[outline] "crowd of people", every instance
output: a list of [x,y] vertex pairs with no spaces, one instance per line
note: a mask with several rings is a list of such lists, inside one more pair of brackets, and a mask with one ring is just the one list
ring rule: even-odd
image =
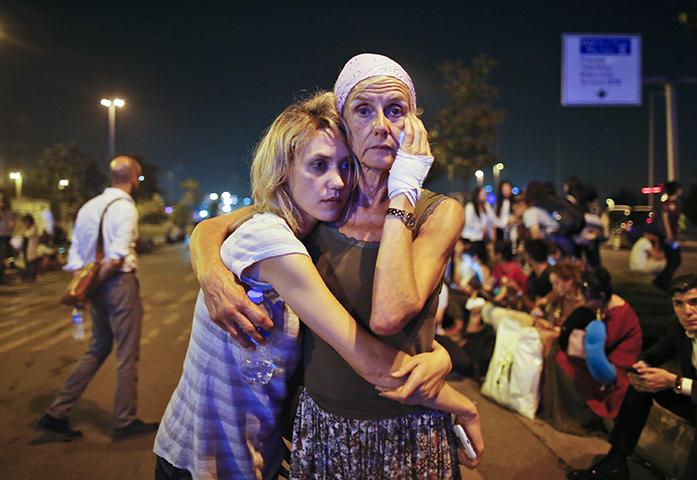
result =
[[[510,182],[501,182],[495,202],[489,203],[481,188],[476,188],[465,206],[465,225],[454,251],[440,299],[438,339],[452,356],[454,373],[483,380],[496,343],[496,326],[501,317],[507,317],[538,330],[544,359],[537,415],[558,430],[579,435],[609,433],[630,390],[648,391],[642,385],[650,375],[640,368],[649,365],[640,362],[643,337],[639,319],[631,305],[614,290],[609,272],[602,264],[599,247],[605,236],[595,189],[573,177],[565,181],[563,194],[557,195],[551,184],[532,180],[519,196],[512,195]],[[680,261],[677,222],[680,210],[677,201],[682,189],[675,181],[666,185],[659,221],[648,225],[630,253],[630,272],[653,273],[656,287],[670,291],[673,297],[690,292],[696,297],[694,275],[675,280],[685,285],[670,284]],[[614,449],[607,460],[590,469],[571,472],[569,478],[628,478],[626,458],[632,451],[648,414],[645,409],[639,427],[633,426],[631,440],[622,445],[623,457]],[[678,382],[669,386],[680,398],[667,403],[690,404],[691,388],[684,389],[679,379],[661,369],[662,376]],[[693,304],[682,329],[691,339],[697,326]],[[694,444],[685,468],[684,479],[695,473]],[[696,349],[692,361],[683,366],[685,376],[693,379],[697,363]],[[695,402],[692,395],[692,411],[684,408],[679,414],[694,424]],[[613,430],[612,438],[624,438],[625,420]],[[495,313],[485,308],[487,304],[495,307]],[[662,351],[663,355],[672,356],[675,352]]]
[[[0,284],[10,283],[5,273],[9,267],[18,269],[22,280],[28,282],[34,282],[40,272],[58,268],[64,264],[59,251],[64,248],[67,243],[66,233],[60,225],[51,221],[45,223],[44,228],[40,229],[35,217],[30,212],[19,215],[13,210],[9,199],[4,193],[0,191]],[[47,215],[52,218],[50,211],[46,210]]]
[[[475,469],[486,450],[477,405],[443,381],[449,373],[483,378],[497,338],[486,309],[496,308],[536,329],[544,346],[545,365],[540,416],[562,431],[584,434],[604,427],[617,416],[630,385],[647,392],[649,375],[667,377],[639,359],[643,335],[635,311],[614,289],[599,252],[603,236],[595,188],[570,177],[559,196],[550,183],[534,181],[517,197],[509,181],[499,183],[496,201],[490,203],[483,188],[475,189],[466,204],[421,188],[433,161],[425,127],[417,117],[416,90],[406,70],[383,55],[360,54],[344,65],[332,93],[322,92],[291,105],[278,115],[256,148],[251,170],[254,206],[200,223],[191,239],[192,264],[202,287],[194,311],[192,333],[181,377],[159,424],[137,418],[137,371],[142,307],[136,278],[137,213],[130,195],[138,185],[140,164],[130,156],[117,156],[111,163],[113,186],[80,209],[68,267],[78,270],[94,257],[97,234],[103,221],[106,265],[92,299],[93,337],[90,346],[39,423],[70,441],[83,435],[69,425],[69,412],[116,343],[117,373],[114,440],[157,431],[154,448],[156,479],[225,478],[273,479],[282,473],[294,479],[329,478],[460,478],[459,464]],[[671,287],[676,313],[689,311],[683,330],[697,333],[695,276]],[[243,349],[263,349],[274,366],[268,378],[248,380]],[[692,385],[671,377],[684,397]],[[284,434],[291,446],[284,472]],[[469,437],[470,445],[457,441],[460,427]],[[615,453],[609,470],[622,472]],[[665,218],[670,223],[675,208],[667,206]],[[677,229],[663,235],[674,244]],[[633,447],[630,440],[622,444],[622,453]],[[578,330],[586,334],[579,347]],[[590,350],[587,339],[600,346]]]

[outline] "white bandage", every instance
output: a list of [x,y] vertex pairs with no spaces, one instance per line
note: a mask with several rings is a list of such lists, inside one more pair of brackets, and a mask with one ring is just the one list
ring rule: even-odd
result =
[[421,188],[426,177],[434,160],[434,157],[423,155],[412,155],[399,148],[389,175],[388,182],[388,196],[391,199],[400,194],[405,194],[414,207],[420,195]]

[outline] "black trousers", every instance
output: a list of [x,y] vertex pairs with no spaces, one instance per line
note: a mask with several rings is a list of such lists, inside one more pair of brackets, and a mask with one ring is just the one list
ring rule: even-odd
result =
[[192,474],[187,470],[178,468],[174,466],[162,457],[156,455],[155,480],[192,480]]
[[[670,390],[665,390],[654,393],[639,392],[630,386],[627,392],[617,417],[610,438],[610,442],[615,450],[625,456],[629,456],[634,450],[644,427],[654,400],[666,408],[690,422],[693,426],[697,426],[697,407],[690,404],[690,398],[686,396],[677,394]],[[688,457],[682,474],[681,479],[697,479],[697,436],[696,434],[689,451]]]
[[654,283],[661,288],[667,291],[675,273],[681,265],[681,247],[674,248],[671,244],[663,241],[662,246],[666,260],[666,266],[655,278]]

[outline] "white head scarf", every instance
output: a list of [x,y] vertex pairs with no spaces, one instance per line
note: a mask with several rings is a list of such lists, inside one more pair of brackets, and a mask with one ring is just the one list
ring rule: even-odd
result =
[[409,75],[397,62],[383,55],[368,53],[364,53],[355,56],[349,60],[343,68],[338,77],[334,87],[334,92],[337,96],[337,103],[338,111],[341,113],[346,100],[352,89],[360,82],[365,79],[377,76],[387,76],[395,78],[405,84],[409,91],[412,108],[416,109],[416,95],[413,83]]

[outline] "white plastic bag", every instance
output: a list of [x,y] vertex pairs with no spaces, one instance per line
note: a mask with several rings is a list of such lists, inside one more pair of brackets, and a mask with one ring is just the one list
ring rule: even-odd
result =
[[486,378],[481,390],[484,395],[530,419],[534,419],[540,398],[539,385],[543,364],[543,348],[537,331],[534,327],[523,326],[518,322],[509,318],[501,320],[498,326],[495,347]]

